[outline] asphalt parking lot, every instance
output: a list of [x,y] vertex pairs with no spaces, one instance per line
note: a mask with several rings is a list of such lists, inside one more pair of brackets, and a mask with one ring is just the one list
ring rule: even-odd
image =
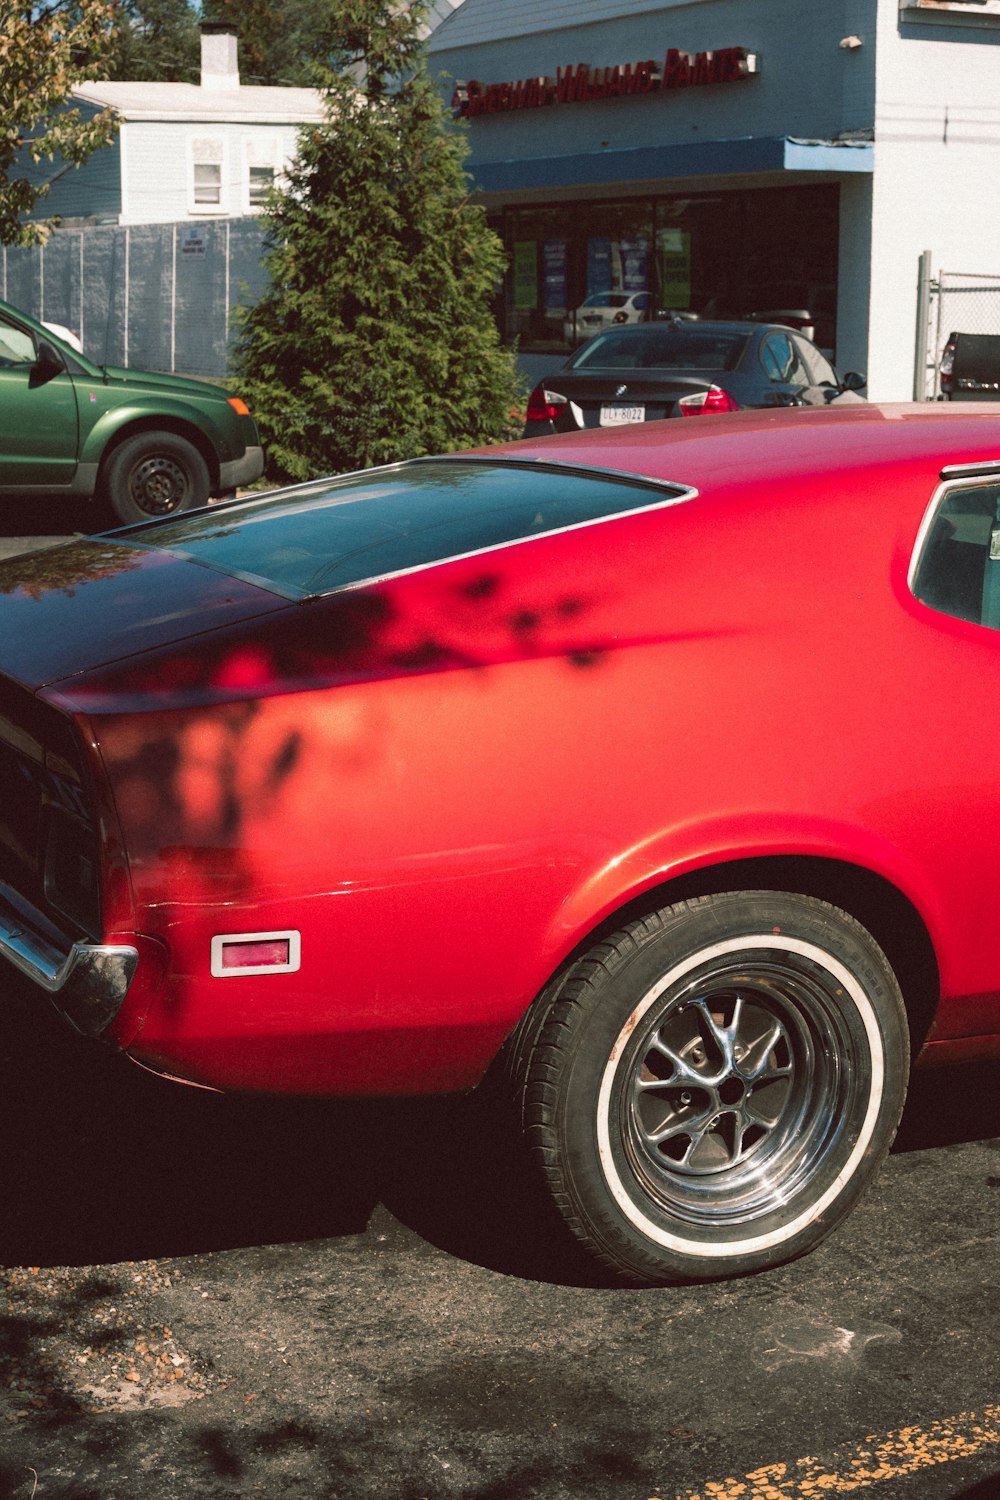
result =
[[992,1500],[1000,1493],[1000,1415],[996,1326],[1000,1168],[999,1068],[926,1075],[916,1083],[898,1144],[876,1188],[833,1239],[805,1260],[744,1282],[642,1291],[601,1285],[547,1227],[515,1182],[489,1110],[453,1102],[313,1105],[234,1100],[170,1086],[67,1034],[35,996],[5,979],[0,1074],[6,1210],[0,1235],[0,1495],[77,1500],[176,1495],[336,1497],[340,1500],[528,1500],[792,1500],[861,1492],[880,1500]]
[[[807,1259],[742,1282],[641,1291],[602,1284],[553,1230],[521,1184],[487,1092],[478,1100],[317,1104],[229,1099],[164,1083],[67,1032],[27,985],[0,974],[0,1115],[5,1213],[0,1217],[0,1500],[92,1500],[272,1496],[336,1500],[784,1500],[870,1494],[873,1500],[1000,1500],[1000,1350],[997,1333],[1000,1226],[1000,1064],[917,1075],[898,1141],[879,1182],[838,1234]],[[0,552],[57,539],[50,519],[23,506],[0,514]]]

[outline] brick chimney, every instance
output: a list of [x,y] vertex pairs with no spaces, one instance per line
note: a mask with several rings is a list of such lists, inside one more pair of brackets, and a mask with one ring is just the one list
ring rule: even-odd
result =
[[222,22],[202,22],[200,26],[201,38],[201,87],[207,90],[220,91],[230,91],[238,89],[240,85],[237,51],[237,32],[235,26]]

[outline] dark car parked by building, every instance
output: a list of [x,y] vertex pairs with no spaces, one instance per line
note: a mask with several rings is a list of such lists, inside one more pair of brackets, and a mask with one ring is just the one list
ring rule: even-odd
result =
[[954,401],[996,401],[1000,396],[1000,335],[951,332],[948,338],[940,362],[941,393],[943,399]]
[[643,325],[612,328],[589,340],[556,371],[542,379],[528,401],[525,437],[548,433],[755,408],[807,405],[823,406],[839,400],[859,400],[865,377],[851,373],[840,379],[831,363],[803,334],[786,326],[748,322],[673,319]]

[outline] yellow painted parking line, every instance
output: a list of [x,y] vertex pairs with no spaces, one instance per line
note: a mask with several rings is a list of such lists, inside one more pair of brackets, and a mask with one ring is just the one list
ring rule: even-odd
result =
[[950,1461],[967,1458],[994,1447],[1000,1461],[1000,1404],[986,1406],[980,1414],[970,1412],[922,1426],[905,1427],[879,1437],[873,1435],[851,1448],[836,1449],[828,1458],[803,1457],[793,1461],[768,1465],[738,1478],[708,1481],[696,1488],[675,1492],[670,1500],[823,1500],[830,1496],[853,1494],[876,1487],[884,1481],[902,1478]]

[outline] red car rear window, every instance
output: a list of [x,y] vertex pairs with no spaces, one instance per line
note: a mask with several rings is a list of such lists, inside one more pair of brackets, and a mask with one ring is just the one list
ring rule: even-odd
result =
[[290,598],[305,598],[530,538],[600,521],[622,513],[675,503],[691,493],[686,487],[626,476],[515,460],[431,459],[316,482],[116,533],[116,540],[131,540],[257,583]]

